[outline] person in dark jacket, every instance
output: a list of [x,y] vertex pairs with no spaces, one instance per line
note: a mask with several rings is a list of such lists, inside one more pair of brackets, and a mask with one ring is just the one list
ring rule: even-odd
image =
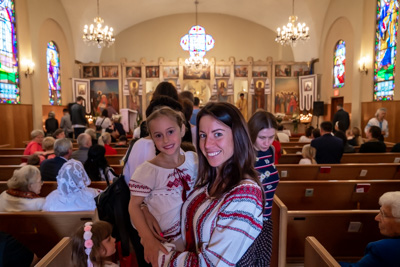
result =
[[348,112],[345,111],[342,104],[338,104],[337,107],[337,111],[334,116],[333,121],[333,126],[335,126],[337,121],[342,122],[338,125],[340,125],[339,130],[346,132],[350,125],[350,121]]
[[86,132],[85,131],[87,123],[85,110],[83,106],[84,99],[81,95],[76,98],[76,103],[75,103],[71,106],[71,110],[70,114],[72,123],[72,126],[74,130],[74,137],[76,140],[80,133]]
[[58,121],[55,117],[55,113],[54,111],[50,111],[48,115],[48,117],[45,122],[46,134],[48,136],[52,136],[53,133],[58,129],[59,125]]
[[317,149],[316,158],[317,164],[325,164],[323,163],[332,164],[339,164],[342,157],[343,151],[343,141],[339,138],[332,135],[332,131],[333,127],[331,121],[326,121],[321,123],[320,128],[321,136],[311,141],[311,146]]
[[362,153],[385,153],[386,151],[386,144],[378,139],[381,137],[381,129],[377,126],[371,126],[366,133],[366,136],[368,141],[361,145],[360,148],[359,152]]

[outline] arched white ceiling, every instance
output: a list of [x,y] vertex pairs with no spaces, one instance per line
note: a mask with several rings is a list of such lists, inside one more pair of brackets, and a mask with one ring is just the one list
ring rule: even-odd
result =
[[[124,30],[141,22],[163,16],[185,13],[194,13],[195,9],[194,0],[114,0],[112,1],[100,0],[100,16],[104,19],[106,24],[115,28],[115,35]],[[201,13],[208,13],[225,14],[234,16],[254,22],[274,31],[288,22],[288,18],[291,14],[292,6],[292,0],[199,0],[198,9],[198,22],[201,23]],[[331,0],[295,0],[295,7],[294,12],[298,17],[300,22],[305,22],[310,28],[311,39],[304,45],[299,44],[293,49],[293,53],[296,61],[310,60],[313,57],[317,57],[320,37],[324,20],[325,14]],[[73,36],[76,54],[76,59],[85,62],[94,61],[98,61],[100,56],[100,49],[86,46],[82,40],[82,29],[85,24],[91,24],[94,18],[97,14],[97,0],[61,0],[70,22]],[[193,25],[195,20],[193,15]]]

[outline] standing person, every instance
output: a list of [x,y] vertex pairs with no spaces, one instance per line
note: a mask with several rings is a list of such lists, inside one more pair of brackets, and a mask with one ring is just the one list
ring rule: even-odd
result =
[[141,238],[141,242],[144,248],[144,259],[148,262],[157,262],[158,252],[160,250],[167,252],[163,246],[153,234],[152,229],[147,226],[145,217],[140,206],[145,202],[150,212],[156,219],[160,227],[161,232],[156,233],[173,243],[179,250],[183,250],[184,248],[180,232],[180,213],[182,205],[193,188],[197,175],[197,155],[191,151],[185,152],[180,148],[183,137],[185,133],[184,119],[182,115],[168,107],[163,107],[153,112],[147,119],[147,123],[150,135],[160,153],[151,160],[145,162],[138,167],[132,177],[129,183],[129,187],[131,192],[131,198],[129,206],[129,211],[131,219]]
[[108,118],[108,113],[107,109],[103,109],[101,116],[98,117],[95,124],[96,125],[96,129],[100,134],[105,132],[107,131],[111,132],[112,124],[112,122],[110,118]]
[[343,267],[351,267],[376,266],[395,267],[400,265],[400,255],[399,251],[400,243],[400,191],[385,192],[379,199],[380,210],[375,219],[379,224],[380,233],[388,238],[373,242],[371,242],[366,246],[364,257],[359,261],[355,263],[338,262]]
[[[164,243],[165,247],[169,250],[169,254],[159,253],[158,266],[235,266],[252,244],[261,231],[263,222],[263,192],[254,165],[255,160],[253,147],[244,118],[236,107],[228,103],[210,103],[201,109],[197,117],[198,134],[197,145],[197,151],[199,159],[199,172],[195,188],[183,205],[181,213],[181,233],[185,246],[184,250],[179,251],[170,243]],[[157,266],[157,262],[152,262],[153,266]]]
[[376,111],[375,116],[375,117],[370,119],[365,127],[364,132],[367,134],[368,131],[371,126],[376,126],[380,128],[381,130],[381,135],[378,139],[383,142],[385,137],[386,139],[389,135],[388,123],[386,119],[385,121],[385,117],[387,113],[387,109],[385,108],[380,108]]
[[273,227],[271,218],[273,198],[279,182],[279,175],[275,165],[276,156],[275,152],[275,148],[273,145],[278,124],[274,115],[264,110],[259,111],[255,112],[248,122],[249,131],[252,143],[256,153],[255,169],[258,171],[258,177],[264,188],[265,197],[266,203],[264,208],[263,223],[268,229],[269,234],[266,241],[267,247],[263,248],[267,251],[268,262],[264,262],[268,267],[272,251],[272,229]]
[[61,117],[60,128],[62,128],[63,129],[66,137],[71,139],[73,138],[73,134],[74,130],[73,131],[72,124],[70,115],[67,108],[63,109],[63,114],[64,114],[62,118]]
[[87,222],[78,229],[72,239],[72,258],[73,266],[113,267],[118,267],[119,265],[109,261],[110,256],[114,255],[116,251],[115,239],[112,235],[112,226],[110,223],[103,221],[98,221],[94,222]]
[[333,127],[331,121],[325,121],[320,124],[320,128],[321,136],[311,141],[311,146],[317,150],[315,158],[318,164],[339,164],[343,154],[343,141],[339,138],[332,135],[332,131]]
[[245,99],[244,94],[245,93],[240,93],[240,97],[237,101],[236,103],[236,107],[238,108],[246,121],[247,121],[247,99]]
[[80,133],[86,132],[85,131],[87,123],[85,110],[83,106],[84,99],[81,95],[76,98],[76,103],[74,103],[71,107],[71,113],[70,111],[72,126],[74,130],[74,137],[76,140]]
[[58,121],[55,117],[55,113],[54,111],[50,111],[48,115],[48,117],[45,122],[46,135],[49,136],[50,136],[57,130],[59,125]]
[[340,121],[341,123],[342,129],[339,129],[345,132],[349,128],[350,124],[350,120],[348,112],[345,111],[342,104],[337,104],[336,108],[337,110],[337,111],[334,115],[332,124],[335,126],[337,121]]
[[196,117],[200,109],[199,107],[200,103],[200,99],[198,97],[194,97],[193,108],[192,117],[191,115],[190,124],[191,124],[195,126],[196,126]]

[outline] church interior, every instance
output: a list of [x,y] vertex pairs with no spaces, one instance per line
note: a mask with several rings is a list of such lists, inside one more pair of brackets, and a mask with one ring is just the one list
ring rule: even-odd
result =
[[[2,18],[6,17],[3,5],[13,4],[12,23],[4,22],[10,31],[3,33],[1,54],[13,57],[13,64],[8,65],[0,58],[2,72],[0,83],[0,123],[4,128],[0,135],[0,145],[7,144],[12,148],[24,148],[33,129],[41,129],[51,110],[60,121],[64,109],[79,96],[84,96],[87,116],[93,123],[105,106],[110,105],[120,114],[127,110],[135,114],[134,121],[127,122],[132,131],[138,122],[145,119],[145,111],[158,84],[164,81],[173,83],[179,92],[190,91],[199,98],[201,107],[210,102],[228,102],[235,105],[244,93],[247,120],[258,108],[270,111],[296,137],[303,135],[307,126],[318,127],[322,121],[332,121],[338,103],[350,114],[350,127],[364,128],[379,108],[385,108],[390,132],[385,142],[400,143],[400,124],[396,123],[400,108],[400,87],[396,85],[397,71],[395,67],[398,21],[398,1],[381,0],[135,0],[5,0],[0,2]],[[363,255],[363,250],[368,242],[379,239],[379,229],[373,219],[379,207],[377,202],[380,195],[386,191],[399,189],[399,156],[385,155],[375,165],[377,159],[347,158],[349,165],[335,169],[314,167],[298,170],[290,160],[278,167],[282,179],[300,179],[295,183],[284,182],[280,194],[292,195],[293,199],[286,197],[274,202],[274,209],[281,212],[273,214],[274,226],[274,247],[280,251],[273,255],[273,266],[326,266],[320,263],[304,261],[304,248],[310,256],[316,248],[311,238],[304,241],[305,227],[291,228],[292,223],[308,223],[308,228],[314,228],[326,250],[318,251],[334,261],[330,254],[352,260]],[[84,40],[94,19],[99,16],[104,20],[103,26],[113,27],[113,40],[105,41]],[[290,21],[296,15],[296,22],[304,23],[299,41],[284,37],[284,28]],[[307,193],[319,198],[319,203],[326,203],[326,209],[336,210],[319,218],[307,198]],[[380,18],[378,5],[391,5],[395,1],[397,9],[387,22]],[[324,236],[328,228],[342,227],[343,238],[334,243]],[[371,193],[375,199],[355,193],[355,189]],[[341,196],[321,193],[329,191],[329,187],[336,192],[343,192]],[[208,61],[199,63],[187,62],[189,57]],[[338,205],[329,204],[332,196],[337,198]],[[348,212],[357,208],[348,224]],[[325,178],[337,182],[328,185],[322,182]],[[196,32],[202,34],[200,39],[191,39]],[[306,212],[301,204],[311,206]],[[307,182],[296,177],[309,177]],[[358,239],[357,249],[352,241]],[[12,90],[1,85],[12,85]],[[10,45],[4,41],[11,38]],[[315,184],[309,180],[320,180]],[[302,239],[293,238],[298,234]]]

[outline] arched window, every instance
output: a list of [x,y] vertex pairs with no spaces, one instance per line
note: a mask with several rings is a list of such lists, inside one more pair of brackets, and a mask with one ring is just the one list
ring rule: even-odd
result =
[[14,1],[10,0],[0,1],[0,72],[0,103],[20,104],[19,74],[18,72],[17,43],[15,25],[15,10]]
[[334,67],[333,72],[334,76],[333,87],[336,88],[340,88],[344,86],[345,82],[345,72],[346,52],[345,41],[341,40],[339,40],[336,45],[335,47],[334,54]]
[[399,4],[397,0],[377,0],[377,13],[376,30],[375,51],[374,78],[374,101],[380,101],[393,100],[394,88],[394,73],[396,61],[395,62],[396,50],[396,42],[398,26],[398,14]]
[[61,89],[60,66],[60,59],[58,49],[55,43],[52,41],[47,44],[47,73],[48,79],[49,97],[49,101],[51,105],[61,105]]

